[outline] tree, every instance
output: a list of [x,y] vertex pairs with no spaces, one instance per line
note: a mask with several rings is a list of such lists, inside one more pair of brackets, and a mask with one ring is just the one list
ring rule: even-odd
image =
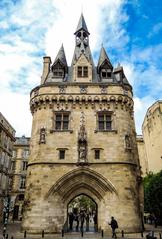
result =
[[95,211],[96,209],[96,203],[89,197],[85,195],[82,195],[78,196],[71,201],[69,205],[70,208],[78,208],[80,211],[80,209],[88,211],[90,210],[91,211]]
[[143,181],[144,183],[144,203],[145,211],[150,213],[154,215],[158,220],[159,223],[162,224],[162,169],[160,172],[156,174],[150,173],[145,177]]

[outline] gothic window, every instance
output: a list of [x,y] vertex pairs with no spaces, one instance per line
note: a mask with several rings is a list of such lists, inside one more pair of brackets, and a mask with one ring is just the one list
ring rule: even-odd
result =
[[63,66],[59,63],[57,63],[57,64],[53,66],[52,71],[53,69],[53,77],[56,78],[64,78],[64,70]]
[[69,113],[63,112],[65,113],[56,113],[55,116],[55,130],[68,130],[69,128]]
[[59,150],[59,159],[65,159],[65,150],[61,149],[63,150]]
[[21,177],[20,180],[20,189],[25,189],[25,185],[26,179],[25,177]]
[[8,186],[9,190],[12,190],[13,182],[13,177],[9,177],[8,182]]
[[15,159],[14,161],[11,161],[11,171],[14,171],[15,169],[16,163]]
[[25,149],[24,151],[23,149],[22,156],[23,158],[27,158],[29,155],[29,150]]
[[109,112],[99,112],[98,115],[98,130],[111,130],[112,128],[112,114]]
[[78,66],[77,73],[77,77],[88,77],[88,67],[87,66],[83,66],[82,68],[82,66]]
[[21,201],[25,200],[24,199],[24,194],[19,194],[18,196],[18,200]]
[[95,152],[95,159],[100,159],[100,151],[101,150],[97,149],[93,152]]
[[22,169],[23,171],[27,170],[27,166],[28,162],[27,161],[23,161],[22,164]]

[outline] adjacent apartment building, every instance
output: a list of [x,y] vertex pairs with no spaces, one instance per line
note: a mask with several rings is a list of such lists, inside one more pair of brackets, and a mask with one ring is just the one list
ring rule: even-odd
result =
[[5,200],[7,200],[8,193],[11,186],[11,177],[10,172],[11,174],[11,161],[13,148],[13,144],[15,140],[15,131],[14,129],[2,114],[1,112],[0,114],[0,222],[4,221],[3,220],[3,211]]
[[12,210],[10,214],[10,219],[14,221],[17,220],[21,220],[22,218],[23,207],[26,179],[27,166],[28,162],[29,152],[29,148],[30,138],[23,136],[21,137],[16,137],[16,141],[15,141],[13,150],[12,167],[12,188],[10,194],[11,200]]

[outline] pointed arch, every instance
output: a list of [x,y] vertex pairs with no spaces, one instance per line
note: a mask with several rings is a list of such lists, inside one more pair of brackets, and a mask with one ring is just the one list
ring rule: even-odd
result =
[[79,190],[86,191],[90,193],[89,195],[93,195],[100,200],[103,198],[107,191],[117,194],[116,190],[112,183],[100,174],[95,171],[85,167],[81,168],[79,168],[71,171],[66,174],[59,179],[51,188],[47,194],[46,197],[48,197],[56,193],[59,194],[63,201],[68,199],[66,198],[70,198],[70,195],[74,195],[74,192],[78,194]]

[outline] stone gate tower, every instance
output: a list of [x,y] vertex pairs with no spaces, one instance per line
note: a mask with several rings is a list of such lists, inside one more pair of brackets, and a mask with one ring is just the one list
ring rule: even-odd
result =
[[139,192],[140,184],[140,175],[133,110],[132,88],[125,76],[122,65],[114,69],[103,46],[101,50],[97,66],[94,65],[89,44],[89,34],[83,15],[81,15],[75,34],[75,50],[70,68],[67,63],[63,46],[62,45],[53,63],[49,57],[44,57],[43,73],[41,79],[41,84],[31,91],[30,105],[33,116],[33,120],[31,140],[31,153],[28,166],[26,191],[24,207],[24,215],[22,225],[23,229],[33,233],[37,233],[44,229],[47,232],[60,232],[67,220],[67,206],[72,199],[81,194],[85,194],[94,200],[98,207],[98,227],[108,231],[107,221],[113,216],[118,220],[120,229],[126,231],[137,231],[141,229],[140,208]]

